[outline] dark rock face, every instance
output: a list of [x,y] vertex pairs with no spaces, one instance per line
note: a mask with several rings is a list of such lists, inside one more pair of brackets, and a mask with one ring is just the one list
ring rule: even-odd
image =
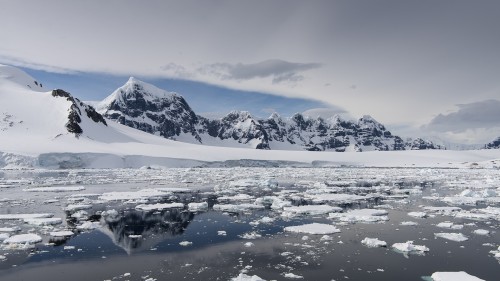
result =
[[80,125],[82,121],[82,108],[86,113],[87,117],[97,123],[101,123],[107,126],[107,124],[103,116],[96,111],[93,107],[83,103],[79,99],[75,98],[69,93],[65,91],[60,89],[52,90],[52,96],[65,98],[72,103],[69,110],[68,121],[65,125],[66,129],[71,133],[75,134],[76,137],[78,137],[84,132]]
[[377,150],[381,151],[415,149],[441,149],[431,142],[419,139],[404,141],[400,137],[395,136],[382,125],[370,116],[364,116],[356,121],[344,120],[338,117],[332,117],[326,120],[321,118],[314,119],[298,113],[289,118],[283,118],[275,113],[266,119],[257,119],[247,112],[243,111],[233,111],[222,118],[216,120],[212,120],[196,115],[183,98],[175,93],[169,93],[146,83],[131,78],[127,83],[105,100],[106,104],[103,109],[104,116],[125,125],[170,139],[202,144],[208,143],[223,146],[239,143],[257,149],[294,149],[314,151],[362,151]]
[[485,145],[485,148],[488,149],[500,149],[500,137],[498,137],[498,138],[491,142]]

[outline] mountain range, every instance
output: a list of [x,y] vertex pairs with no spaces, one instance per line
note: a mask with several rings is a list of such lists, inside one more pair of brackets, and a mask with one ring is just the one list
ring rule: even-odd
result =
[[126,84],[119,88],[101,102],[96,104],[97,111],[108,119],[130,127],[169,139],[191,143],[217,146],[244,147],[258,149],[288,150],[331,151],[343,152],[348,151],[374,151],[437,149],[445,148],[421,138],[403,140],[401,137],[394,135],[383,125],[367,114],[358,120],[346,120],[336,115],[326,119],[319,117],[313,117],[298,113],[289,118],[285,118],[274,112],[268,119],[259,119],[244,111],[233,111],[219,119],[208,119],[195,113],[184,98],[178,94],[160,89],[152,85],[131,77]]

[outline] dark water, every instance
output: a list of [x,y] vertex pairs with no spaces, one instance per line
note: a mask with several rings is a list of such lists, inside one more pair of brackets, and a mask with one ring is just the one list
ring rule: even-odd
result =
[[[418,219],[407,216],[409,211],[422,211],[421,207],[443,204],[421,199],[440,190],[442,182],[435,181],[425,187],[422,194],[410,195],[404,201],[380,198],[353,204],[340,204],[342,208],[353,209],[388,204],[395,209],[389,209],[389,221],[382,223],[361,223],[336,225],[342,232],[330,235],[332,240],[322,242],[321,235],[283,233],[283,227],[313,222],[332,223],[325,215],[305,216],[290,218],[281,217],[279,212],[269,209],[236,213],[226,213],[209,210],[205,212],[191,212],[186,209],[174,209],[157,212],[145,212],[134,210],[135,205],[107,202],[96,204],[88,212],[90,221],[99,221],[102,228],[88,231],[75,231],[75,235],[65,240],[50,240],[50,245],[38,244],[31,250],[0,250],[7,259],[0,262],[0,280],[202,280],[229,280],[242,272],[269,280],[288,280],[283,274],[290,273],[302,276],[304,280],[419,280],[437,271],[463,271],[486,280],[500,280],[500,263],[488,253],[500,245],[500,238],[498,221],[475,221],[438,215],[430,218]],[[25,202],[41,202],[55,194],[28,194],[34,198],[21,198],[27,194],[15,188],[1,189],[0,198],[15,197],[21,204],[13,207],[9,200],[0,205],[1,212],[36,212],[61,210],[64,204],[53,206],[30,204]],[[211,207],[216,202],[218,196],[201,184],[196,192],[181,194],[154,202],[209,202]],[[431,250],[424,255],[404,254],[392,250],[390,244],[413,240],[415,244],[428,246]],[[85,193],[123,189],[131,183],[110,172],[106,179],[115,178],[122,182],[89,185]],[[284,190],[302,190],[301,185],[293,185],[289,178],[280,182],[280,189],[272,188],[241,191],[258,197]],[[467,242],[456,242],[434,237],[436,232],[461,232],[470,238]],[[68,174],[75,178],[75,173],[61,172],[61,174],[44,174],[33,179],[42,182],[48,178],[59,180],[64,183],[79,184],[74,181],[68,181]],[[368,248],[359,242],[366,237],[378,238],[388,242],[389,248]],[[442,229],[434,225],[445,220],[458,224],[476,223],[459,230]],[[415,185],[414,179],[403,181],[390,172],[391,178],[384,181],[411,186]],[[70,213],[59,211],[69,229],[77,222],[69,217]],[[271,217],[275,219],[273,223],[253,225],[249,223],[263,217]],[[118,210],[118,216],[111,218],[100,216],[100,212],[111,209]],[[489,236],[474,235],[472,231],[479,228],[491,230]],[[255,239],[243,239],[242,234],[256,232],[262,237]],[[87,184],[95,174],[81,175],[80,182]],[[401,226],[402,221],[418,221],[418,226]],[[133,188],[149,188],[157,183],[143,183]],[[293,204],[311,204],[306,200],[295,200]],[[0,221],[0,227],[9,226],[12,222]],[[192,245],[180,246],[181,241],[190,241]],[[465,209],[485,206],[460,206]],[[377,181],[365,182],[368,187]],[[142,235],[138,238],[130,238],[129,235]],[[227,232],[224,236],[217,233],[222,230]],[[361,176],[348,174],[352,179]],[[449,193],[449,189],[443,189],[443,193]],[[23,226],[24,230],[35,227]],[[428,180],[423,177],[418,183]],[[254,243],[249,247],[245,246],[249,242]],[[67,195],[56,194],[61,198]]]

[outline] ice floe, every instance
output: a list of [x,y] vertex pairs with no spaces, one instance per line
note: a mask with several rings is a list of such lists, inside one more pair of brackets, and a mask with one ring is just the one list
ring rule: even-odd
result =
[[25,223],[38,226],[55,225],[63,223],[61,218],[25,218],[24,221]]
[[35,218],[49,218],[53,217],[53,214],[47,213],[39,213],[37,214],[0,214],[0,220],[19,220]]
[[366,237],[360,242],[364,245],[368,247],[386,247],[387,245],[388,244],[384,241],[380,240],[376,238],[370,238]]
[[152,198],[159,197],[163,197],[171,195],[171,193],[162,191],[155,189],[144,189],[136,191],[112,192],[104,193],[98,198],[106,201],[116,201],[135,200]]
[[343,209],[339,207],[335,207],[327,205],[303,205],[301,206],[284,207],[282,215],[284,216],[305,215],[318,215],[325,214],[333,212],[339,212]]
[[434,233],[435,236],[441,238],[449,240],[458,242],[462,242],[468,240],[468,237],[464,235],[461,233]]
[[432,280],[435,281],[486,281],[484,280],[469,274],[463,271],[458,271],[460,272],[436,272],[431,275]]
[[84,186],[52,186],[50,187],[36,187],[23,189],[23,191],[30,192],[70,192],[86,190]]
[[7,244],[9,248],[27,248],[30,246],[29,245],[38,243],[42,241],[42,237],[36,234],[29,233],[27,234],[22,234],[14,235],[8,238],[3,241],[3,244]]
[[373,209],[354,209],[356,210],[351,210],[345,213],[330,213],[328,218],[335,219],[339,219],[340,221],[347,222],[381,222],[390,220],[386,215],[389,213],[385,210]]
[[285,231],[290,232],[298,233],[315,234],[319,235],[320,234],[331,234],[341,232],[340,229],[336,228],[334,225],[319,223],[310,223],[312,224],[307,224],[296,226],[289,226],[284,228]]
[[229,280],[232,281],[267,281],[263,279],[256,275],[250,276],[243,273],[241,273],[236,277],[234,277]]
[[392,246],[395,250],[406,253],[418,253],[416,254],[427,252],[429,251],[429,248],[423,245],[415,245],[414,246],[413,241],[406,241],[408,242],[400,243],[394,243]]
[[138,205],[134,208],[137,210],[146,211],[161,210],[177,208],[184,208],[184,204],[182,203],[159,203],[157,204],[144,204]]

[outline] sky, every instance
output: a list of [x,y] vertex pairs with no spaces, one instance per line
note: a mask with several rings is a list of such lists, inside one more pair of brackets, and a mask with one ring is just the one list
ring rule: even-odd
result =
[[[284,115],[314,107],[331,107],[334,112],[343,112],[355,117],[368,114],[400,134],[438,137],[449,141],[465,143],[485,143],[500,135],[500,1],[490,0],[381,0],[303,1],[299,0],[253,1],[166,1],[98,0],[76,1],[0,0],[0,62],[22,67],[40,80],[72,88],[84,99],[101,99],[125,82],[128,76],[137,76],[164,89],[182,94],[194,108],[207,108],[201,112],[219,113],[232,106],[245,104],[253,114],[264,116],[273,109]],[[215,100],[226,107],[213,106]]]

